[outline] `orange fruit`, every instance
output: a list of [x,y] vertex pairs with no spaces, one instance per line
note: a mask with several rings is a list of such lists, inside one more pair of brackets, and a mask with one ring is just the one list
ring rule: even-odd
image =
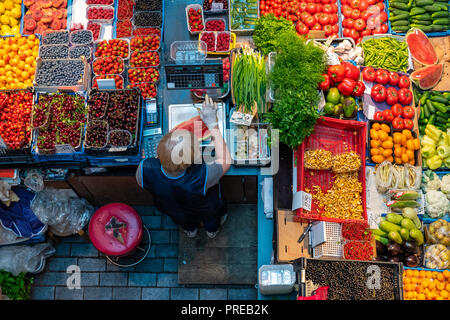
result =
[[408,268],[405,272],[405,275],[408,277],[412,277],[413,275],[413,270],[409,269]]
[[419,281],[417,277],[413,276],[411,279],[411,283],[413,284],[417,284]]
[[394,163],[394,158],[391,156],[390,156],[386,158],[386,160],[392,163],[393,161]]
[[436,280],[440,281],[440,282],[444,281],[444,277],[442,273],[438,273],[436,276]]
[[372,148],[376,148],[380,146],[380,141],[378,140],[371,140],[371,146]]
[[384,141],[388,140],[388,135],[385,131],[381,130],[378,131],[379,136],[379,140]]
[[442,283],[438,281],[437,281],[436,285],[436,289],[439,291],[441,291],[445,289],[445,285]]
[[370,154],[373,156],[378,155],[380,154],[380,150],[376,148],[373,148],[370,150]]
[[390,131],[390,127],[387,125],[383,123],[382,125],[381,123],[380,129],[387,133],[391,132]]
[[447,283],[445,287],[445,290],[449,292],[450,292],[450,283]]
[[423,288],[427,288],[430,282],[430,280],[425,278],[421,281],[421,285]]
[[383,156],[381,155],[374,155],[376,156],[372,156],[372,161],[376,163],[381,163],[385,160]]
[[403,163],[407,163],[409,160],[409,158],[407,154],[406,153],[406,152],[402,154],[401,158],[403,162]]
[[435,293],[431,292],[427,292],[426,295],[426,299],[429,300],[433,300],[435,297]]
[[401,133],[395,132],[393,138],[394,143],[397,144],[401,144],[402,140]]
[[442,298],[447,299],[449,296],[449,294],[446,290],[442,290],[440,293],[440,295]]
[[379,135],[377,130],[373,129],[370,130],[370,135],[371,139],[376,140],[378,140],[379,139]]
[[406,155],[407,155],[409,160],[413,160],[414,158],[414,151],[408,149],[407,151],[406,149]]
[[403,279],[403,283],[406,284],[410,284],[411,283],[411,279],[408,277],[404,277]]
[[444,278],[449,279],[450,277],[450,271],[449,270],[445,270],[441,273],[443,274]]
[[432,291],[434,291],[436,289],[436,285],[435,281],[430,281],[430,283],[428,285],[428,289]]
[[395,163],[398,164],[402,164],[403,163],[401,157],[395,157]]
[[401,140],[402,138],[401,143],[401,145],[404,147],[406,147],[407,140],[408,140],[405,135],[401,134]]
[[414,158],[410,160],[409,159],[408,163],[413,166],[415,165],[415,159]]
[[420,300],[425,300],[426,298],[424,294],[421,293],[417,295],[417,299]]
[[397,157],[401,157],[401,156],[403,153],[403,151],[401,147],[396,147],[394,150],[394,155]]
[[391,156],[393,152],[392,153],[392,149],[386,149],[383,151],[383,155],[386,159],[387,158]]
[[372,129],[379,131],[377,130],[380,130],[381,126],[380,123],[376,122],[374,124],[373,122]]
[[407,149],[410,150],[414,151],[414,143],[412,139],[408,139],[410,140],[407,140],[406,145]]

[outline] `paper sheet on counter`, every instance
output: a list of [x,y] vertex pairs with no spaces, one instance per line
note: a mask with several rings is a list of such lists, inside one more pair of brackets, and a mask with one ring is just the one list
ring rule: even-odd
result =
[[375,167],[366,167],[366,206],[367,210],[368,222],[370,229],[377,229],[380,222],[381,214],[389,212],[389,210],[384,202],[386,201],[385,196],[377,191],[376,184]]

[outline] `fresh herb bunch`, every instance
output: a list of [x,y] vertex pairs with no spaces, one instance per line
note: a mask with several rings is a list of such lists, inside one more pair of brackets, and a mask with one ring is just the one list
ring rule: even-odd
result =
[[242,51],[236,54],[233,64],[232,71],[232,84],[234,100],[237,109],[242,111],[245,113],[253,113],[256,105],[258,114],[266,112],[266,102],[265,98],[266,88],[266,71],[264,57],[259,53],[248,47],[244,47]]
[[31,285],[33,281],[33,278],[27,277],[25,273],[21,272],[18,276],[14,276],[12,273],[0,270],[0,286],[2,289],[2,294],[7,296],[12,300],[25,300],[30,299]]
[[253,39],[256,46],[259,49],[266,55],[277,50],[275,49],[278,47],[279,35],[285,31],[291,31],[295,32],[294,26],[292,22],[282,17],[278,18],[272,14],[268,14],[261,17],[256,20],[255,29],[253,33]]
[[303,140],[313,132],[316,121],[319,117],[319,113],[317,109],[319,100],[318,85],[323,79],[322,75],[326,68],[325,52],[311,43],[307,44],[304,39],[299,37],[295,32],[285,31],[278,36],[279,39],[275,61],[273,68],[269,75],[269,81],[276,95],[276,100],[271,111],[266,116],[268,121],[272,123],[273,128],[278,129],[279,133],[280,141],[284,143],[293,149],[297,148],[301,144]]

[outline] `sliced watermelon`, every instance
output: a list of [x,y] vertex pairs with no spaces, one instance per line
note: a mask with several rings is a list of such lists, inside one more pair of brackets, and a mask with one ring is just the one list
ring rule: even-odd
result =
[[193,133],[200,140],[204,140],[208,139],[211,135],[211,134],[207,127],[201,119],[199,114],[198,116],[192,118],[183,122],[176,126],[176,129],[182,129],[187,130]]
[[444,66],[441,62],[439,64],[427,66],[419,69],[413,72],[410,76],[411,80],[420,88],[423,90],[427,90],[432,88],[437,85],[440,81]]
[[407,42],[412,58],[419,63],[423,65],[432,65],[438,63],[438,58],[435,49],[426,35],[423,31],[417,28],[411,28],[407,33],[405,37],[405,41]]

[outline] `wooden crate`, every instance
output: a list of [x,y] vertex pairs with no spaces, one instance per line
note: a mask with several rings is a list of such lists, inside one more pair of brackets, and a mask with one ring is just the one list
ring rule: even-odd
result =
[[296,216],[294,211],[288,210],[283,210],[281,209],[277,211],[277,261],[281,263],[285,263],[301,257],[310,257],[308,249],[309,237],[307,234],[302,243],[298,243],[298,240],[304,230],[308,225],[308,221],[295,222],[294,217]]

